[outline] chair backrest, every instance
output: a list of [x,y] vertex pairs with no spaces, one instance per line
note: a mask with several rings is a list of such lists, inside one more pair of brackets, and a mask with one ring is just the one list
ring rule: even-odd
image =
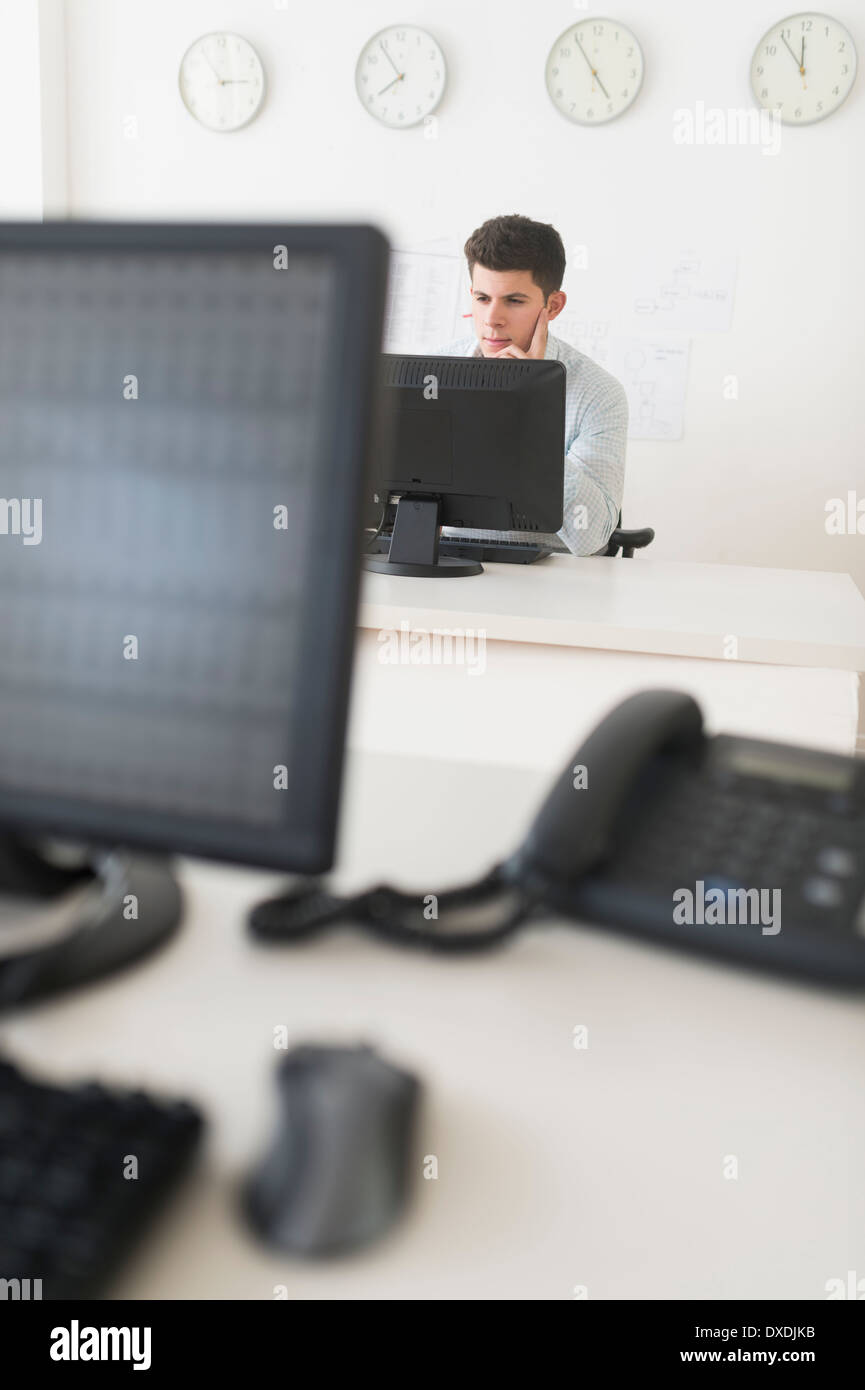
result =
[[616,527],[611,534],[606,550],[602,552],[605,556],[614,557],[621,551],[623,558],[633,558],[634,550],[644,548],[650,544],[655,534],[653,528],[644,528],[632,530],[622,529],[622,514],[620,509]]

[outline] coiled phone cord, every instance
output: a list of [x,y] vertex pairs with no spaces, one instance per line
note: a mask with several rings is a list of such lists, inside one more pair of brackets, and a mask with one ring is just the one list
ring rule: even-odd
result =
[[477,882],[435,895],[407,894],[383,884],[356,896],[340,897],[328,893],[317,880],[303,884],[287,893],[258,904],[249,915],[250,932],[263,941],[287,944],[306,939],[339,924],[357,925],[389,943],[447,953],[472,952],[491,948],[507,939],[530,918],[543,912],[543,904],[512,876],[507,864],[502,862]]

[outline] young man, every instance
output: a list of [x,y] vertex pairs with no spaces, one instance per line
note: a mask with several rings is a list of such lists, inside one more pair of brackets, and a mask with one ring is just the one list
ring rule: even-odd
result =
[[[474,335],[438,349],[439,355],[556,359],[566,367],[565,459],[563,525],[557,536],[573,554],[584,556],[603,551],[618,520],[623,495],[628,415],[627,397],[619,381],[581,352],[548,332],[548,326],[563,310],[567,297],[561,288],[565,267],[565,254],[561,237],[551,225],[538,223],[518,214],[489,219],[470,236],[464,247],[470,277]],[[442,534],[516,538],[523,533],[443,530]],[[556,545],[556,538],[532,534],[531,539]]]

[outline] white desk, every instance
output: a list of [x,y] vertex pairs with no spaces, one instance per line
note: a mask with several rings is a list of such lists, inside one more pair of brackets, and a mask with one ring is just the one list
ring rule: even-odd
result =
[[[353,747],[549,769],[558,768],[594,724],[625,696],[650,685],[689,690],[701,704],[709,728],[854,752],[858,715],[858,672],[865,670],[865,600],[847,574],[660,562],[641,555],[632,560],[554,556],[530,566],[489,565],[482,576],[449,580],[404,578],[368,573],[363,578],[349,742]],[[411,634],[437,631],[483,634],[483,672],[473,647],[463,665],[411,659]],[[400,642],[407,660],[391,663]]]
[[[575,1285],[587,1285],[589,1299],[824,1299],[826,1280],[865,1268],[865,1113],[861,1097],[865,1049],[864,1003],[757,977],[589,929],[540,926],[492,955],[449,960],[396,951],[348,931],[298,948],[272,950],[250,945],[242,921],[246,907],[278,882],[274,876],[186,862],[182,872],[190,903],[184,930],[164,952],[123,976],[2,1021],[0,1036],[23,1064],[69,1080],[92,1074],[198,1098],[211,1120],[202,1160],[113,1290],[118,1298],[270,1299],[280,1283],[292,1299],[571,1299]],[[415,1204],[389,1239],[350,1259],[311,1266],[259,1249],[233,1214],[238,1179],[260,1151],[275,1111],[273,1027],[282,1024],[298,1040],[369,1040],[423,1077],[428,1093],[417,1139]],[[477,873],[517,842],[548,778],[530,770],[355,754],[344,801],[340,882],[353,887],[386,877],[427,892]],[[438,1181],[420,1178],[422,1156],[439,1158]],[[588,1050],[571,1045],[578,1023],[589,1028]],[[727,1154],[738,1158],[739,1179],[724,1179]]]

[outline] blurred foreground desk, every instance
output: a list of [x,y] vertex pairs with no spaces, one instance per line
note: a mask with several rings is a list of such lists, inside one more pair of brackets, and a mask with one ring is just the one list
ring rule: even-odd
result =
[[[689,690],[701,702],[708,728],[813,745],[840,752],[854,752],[858,711],[858,672],[865,670],[865,600],[847,574],[656,561],[640,555],[632,561],[556,555],[530,566],[487,565],[483,575],[453,580],[405,578],[363,574],[350,741],[356,747],[558,770],[577,743],[621,698],[650,685]],[[469,632],[464,661],[444,659],[459,652],[459,640],[423,638],[436,632]]]
[[[865,1113],[861,1096],[865,1049],[864,1002],[761,978],[571,925],[540,925],[492,955],[445,960],[394,950],[347,930],[291,950],[250,945],[242,920],[249,905],[278,882],[272,875],[186,862],[181,867],[189,904],[184,930],[163,953],[124,976],[0,1021],[0,1038],[27,1067],[70,1081],[90,1074],[197,1098],[210,1117],[203,1157],[111,1292],[115,1298],[272,1299],[279,1284],[291,1299],[570,1300],[581,1285],[592,1299],[825,1299],[827,1280],[865,1269]],[[371,1250],[337,1262],[304,1263],[259,1249],[237,1216],[237,1185],[272,1129],[276,1102],[274,1028],[286,1025],[290,1044],[309,1039],[374,1042],[389,1057],[418,1070],[428,1090],[416,1148],[414,1204],[402,1225]],[[337,881],[350,888],[387,878],[427,893],[476,873],[513,846],[546,789],[547,776],[529,769],[354,753],[349,762]],[[427,1153],[438,1156],[438,1180],[419,1177]],[[588,1049],[572,1046],[576,1026],[588,1027]],[[739,1177],[724,1177],[734,1155]]]

